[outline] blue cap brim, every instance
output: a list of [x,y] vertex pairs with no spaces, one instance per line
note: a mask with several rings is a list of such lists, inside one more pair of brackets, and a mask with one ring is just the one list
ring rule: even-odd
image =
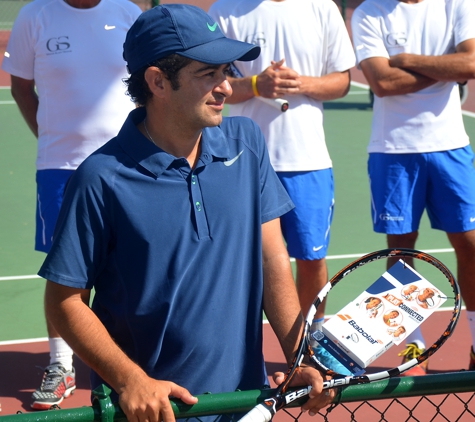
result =
[[230,63],[234,61],[250,61],[254,60],[259,56],[261,49],[259,46],[223,37],[201,45],[190,48],[185,51],[176,51],[176,53],[185,57],[204,63],[216,65]]

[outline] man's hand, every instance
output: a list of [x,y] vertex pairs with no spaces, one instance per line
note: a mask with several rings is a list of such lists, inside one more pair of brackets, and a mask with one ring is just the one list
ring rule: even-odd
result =
[[119,393],[119,404],[126,417],[129,422],[175,422],[175,417],[169,399],[170,396],[177,398],[190,405],[196,404],[198,399],[190,394],[188,390],[172,382],[155,380],[145,375],[140,377],[135,377],[135,373],[133,379],[130,379],[128,383]]
[[299,93],[300,84],[299,75],[297,72],[290,68],[283,66],[285,59],[282,59],[277,62],[272,61],[271,65],[258,75],[257,80],[257,88],[261,97],[272,98],[281,98],[286,95]]
[[[313,367],[302,365],[297,371],[291,383],[292,386],[311,386],[312,388],[309,394],[309,399],[302,407],[302,411],[308,411],[310,416],[314,416],[316,414],[322,409],[331,404],[336,394],[336,389],[330,389],[322,390],[324,380],[320,372]],[[276,372],[273,377],[274,381],[278,386],[284,381],[284,373],[280,372]],[[330,380],[330,377],[325,378]]]

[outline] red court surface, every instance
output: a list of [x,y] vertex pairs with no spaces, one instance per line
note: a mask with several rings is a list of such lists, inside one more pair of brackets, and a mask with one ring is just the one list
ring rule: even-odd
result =
[[[30,401],[32,392],[39,386],[42,374],[42,367],[49,361],[47,341],[23,344],[0,345],[0,395],[1,411],[0,415],[13,414],[18,411],[25,412],[30,412]],[[466,369],[468,365],[470,338],[468,326],[464,311],[453,335],[442,348],[442,349],[429,359],[429,373],[452,372]],[[89,370],[80,360],[76,358],[75,363],[77,374],[77,389],[74,395],[63,401],[60,407],[66,409],[90,405]],[[264,330],[264,352],[268,370],[270,374],[278,370],[285,371],[285,363],[277,341],[270,328],[267,324]],[[398,365],[400,359],[397,355],[398,349],[393,348],[374,364],[383,367]],[[469,84],[469,97],[462,108],[467,111],[475,113],[475,81],[471,80]],[[424,332],[436,331],[440,330],[439,317],[436,313],[423,327]],[[352,80],[359,83],[366,84],[366,80],[360,71],[352,68]],[[10,86],[9,76],[0,69],[0,86]],[[348,3],[347,16],[347,23],[350,22],[353,3],[357,2],[352,0]],[[399,422],[406,419],[396,416],[392,419],[386,419],[392,422]],[[306,422],[312,420],[308,415],[300,418],[301,422]],[[0,67],[3,57],[3,52],[0,47]],[[278,416],[274,420],[290,421]],[[369,422],[369,419],[357,419],[361,421]],[[424,421],[431,420],[428,415],[427,419],[418,419]],[[456,419],[445,419],[451,421]]]
[[[42,368],[48,361],[48,346],[45,341],[25,344],[7,345],[0,346],[0,401],[2,408],[0,415],[13,414],[19,411],[24,412],[30,412],[30,401],[32,392],[38,387],[42,373]],[[453,335],[441,349],[429,360],[429,373],[453,372],[466,369],[468,365],[470,342],[468,327],[464,311]],[[77,373],[77,389],[74,395],[64,400],[60,407],[66,409],[90,405],[89,370],[77,357],[74,362]],[[272,374],[276,371],[285,371],[286,367],[280,347],[269,325],[267,323],[264,328],[264,352],[268,373]],[[374,366],[387,367],[396,365],[401,361],[396,352],[402,348],[395,347],[375,362]],[[427,335],[431,330],[439,331],[441,326],[442,314],[437,312],[423,326],[423,332]],[[300,418],[301,422],[312,419],[306,415]],[[271,386],[275,387],[271,381]]]

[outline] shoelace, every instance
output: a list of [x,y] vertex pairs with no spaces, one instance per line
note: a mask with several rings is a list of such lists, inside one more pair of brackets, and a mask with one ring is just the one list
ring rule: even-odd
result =
[[54,391],[62,378],[64,375],[64,373],[60,367],[54,367],[46,370],[46,375],[43,380],[43,390],[49,390]]
[[407,345],[406,349],[399,353],[398,356],[405,356],[407,360],[416,358],[421,355],[424,351],[418,347],[417,346],[416,344],[411,343]]

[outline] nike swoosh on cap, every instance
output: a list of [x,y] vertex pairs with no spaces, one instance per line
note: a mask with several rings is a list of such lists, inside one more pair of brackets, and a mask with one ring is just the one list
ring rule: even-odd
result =
[[223,162],[225,166],[230,166],[234,164],[239,158],[242,154],[243,153],[243,149],[237,156],[230,160],[226,161]]
[[104,25],[105,30],[111,30],[116,28],[116,26],[110,26],[106,24],[105,27]]
[[207,23],[208,29],[212,32],[214,32],[216,30],[217,26],[217,22],[215,22],[214,25],[209,25],[211,24]]

